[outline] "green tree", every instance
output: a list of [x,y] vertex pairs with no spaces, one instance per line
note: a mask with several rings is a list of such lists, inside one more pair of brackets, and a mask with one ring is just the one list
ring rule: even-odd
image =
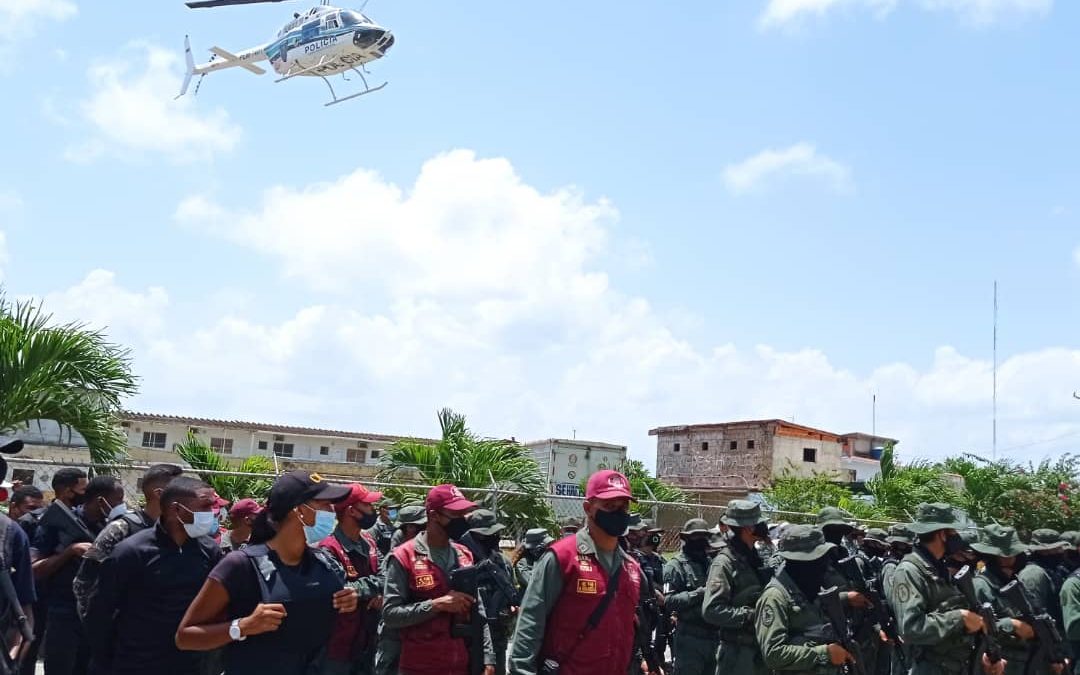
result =
[[132,373],[128,351],[107,341],[104,334],[78,323],[58,324],[31,302],[9,303],[0,293],[0,433],[16,432],[39,420],[53,421],[68,432],[75,431],[86,440],[92,462],[109,463],[125,458],[127,439],[116,424],[122,400],[136,392],[136,382]]
[[[434,444],[413,440],[398,441],[380,457],[381,470],[378,477],[380,482],[420,482],[427,485],[451,483],[464,490],[472,498],[497,511],[501,520],[514,532],[538,526],[554,529],[554,514],[546,498],[547,484],[529,450],[519,443],[509,440],[482,438],[468,429],[465,416],[447,408],[438,412],[442,438]],[[422,503],[425,491],[390,487],[386,494],[403,503]],[[519,493],[514,495],[470,492],[469,488],[489,488],[494,487]]]
[[914,462],[903,466],[894,462],[894,449],[891,445],[885,448],[880,460],[880,474],[866,483],[866,490],[873,498],[876,508],[887,518],[903,522],[912,521],[919,503],[942,502],[957,505],[962,503],[961,495],[946,477],[943,466],[924,462]]
[[[689,502],[688,497],[684,491],[677,487],[662,482],[648,471],[643,462],[636,460],[625,460],[613,468],[627,477],[631,487],[631,492],[639,501],[633,508],[634,512],[647,517],[652,513],[653,505],[640,502],[654,501],[684,504]],[[582,485],[582,494],[587,483],[587,478]]]
[[200,476],[203,480],[214,488],[218,495],[233,503],[244,498],[265,499],[272,484],[271,480],[263,477],[239,475],[225,475],[201,473],[207,471],[231,471],[240,474],[274,474],[274,464],[270,458],[263,456],[248,456],[238,467],[233,467],[220,455],[190,433],[184,441],[175,447],[177,454],[189,464]]
[[[828,506],[839,507],[854,518],[865,520],[877,520],[882,518],[882,512],[873,504],[855,497],[849,489],[838,482],[838,475],[822,472],[815,472],[808,476],[799,475],[790,470],[785,469],[763,493],[769,506],[776,511],[788,512],[776,517],[792,522],[815,522],[817,512]],[[794,514],[807,514],[805,517]]]

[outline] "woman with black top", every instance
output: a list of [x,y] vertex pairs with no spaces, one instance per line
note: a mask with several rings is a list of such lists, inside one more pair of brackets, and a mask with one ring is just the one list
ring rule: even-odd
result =
[[248,547],[228,554],[213,570],[181,622],[175,640],[181,650],[206,651],[226,646],[225,675],[303,675],[317,671],[337,613],[353,612],[358,607],[356,590],[345,587],[345,575],[338,562],[321,549],[310,547],[332,532],[336,518],[331,505],[349,495],[349,487],[325,483],[318,474],[296,471],[280,476],[271,488],[265,510],[256,518]]

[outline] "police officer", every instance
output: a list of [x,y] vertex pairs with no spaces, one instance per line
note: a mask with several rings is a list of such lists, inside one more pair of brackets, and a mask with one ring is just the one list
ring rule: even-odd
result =
[[731,529],[732,537],[717,553],[709,569],[702,609],[703,619],[720,629],[720,642],[716,657],[716,673],[737,673],[749,675],[764,675],[768,673],[757,646],[754,623],[754,606],[772,575],[772,569],[766,566],[757,552],[756,541],[768,538],[767,524],[757,503],[737,499],[730,502],[721,521]]
[[[626,476],[612,470],[601,470],[588,479],[584,507],[587,518],[587,528],[554,543],[537,564],[521,606],[509,662],[511,674],[530,675],[557,670],[563,675],[622,675],[627,672],[634,654],[634,626],[642,579],[640,565],[619,546],[619,538],[625,534],[629,523],[629,504],[633,498]],[[610,587],[613,591],[601,614],[596,614]],[[589,619],[595,619],[595,626],[590,628]]]
[[528,586],[536,563],[554,540],[544,528],[533,528],[526,531],[522,544],[523,550],[522,554],[515,564],[515,570],[520,592],[524,593]]
[[491,573],[483,576],[480,583],[479,592],[484,604],[487,620],[496,657],[495,675],[506,675],[506,651],[512,625],[512,617],[520,601],[512,581],[512,571],[499,545],[500,535],[505,529],[505,525],[499,523],[495,512],[485,509],[479,509],[466,516],[470,530],[461,541],[471,548],[476,564],[486,560],[491,561]]
[[717,629],[704,620],[702,612],[708,568],[707,553],[710,533],[708,523],[699,517],[686,521],[679,536],[682,541],[681,551],[668,561],[664,570],[666,608],[675,614],[676,620],[673,641],[673,653],[675,668],[680,675],[713,675],[716,665],[716,647]]
[[1028,548],[1030,555],[1028,562],[1018,573],[1018,577],[1032,598],[1036,611],[1046,612],[1055,619],[1060,630],[1062,623],[1062,611],[1060,603],[1060,592],[1064,582],[1060,567],[1064,561],[1065,550],[1069,547],[1069,543],[1062,541],[1059,532],[1051,529],[1037,529],[1032,534]]
[[997,631],[1003,658],[1007,661],[1005,675],[1021,675],[1026,672],[1028,663],[1028,647],[1034,636],[1033,627],[1019,620],[1018,608],[1011,606],[1000,594],[1001,588],[1016,578],[1016,573],[1023,567],[1026,550],[1013,528],[992,524],[984,528],[981,541],[972,544],[974,550],[981,555],[986,565],[973,581],[976,597],[980,603],[990,603],[998,620]]
[[[380,616],[379,634],[375,662],[375,675],[396,675],[398,671],[398,664],[401,646],[398,630],[385,625]],[[395,532],[392,539],[392,548],[396,548],[414,537],[425,528],[427,521],[426,513],[424,507],[419,505],[411,505],[399,508]],[[385,577],[389,556],[382,558],[381,567],[381,574]]]
[[788,673],[835,673],[836,669],[853,660],[853,656],[839,644],[828,641],[822,628],[826,622],[819,605],[818,596],[830,563],[827,556],[837,545],[826,541],[820,529],[806,525],[792,525],[782,534],[777,553],[784,561],[776,577],[767,584],[755,607],[755,631],[766,669]]
[[890,600],[895,610],[899,632],[911,654],[912,675],[963,674],[968,667],[974,644],[974,634],[984,629],[980,615],[967,609],[965,599],[952,582],[946,561],[949,556],[963,550],[964,544],[957,531],[959,524],[955,513],[949,505],[941,503],[925,504],[917,506],[916,519],[909,527],[918,539],[913,552],[907,555],[896,568]]

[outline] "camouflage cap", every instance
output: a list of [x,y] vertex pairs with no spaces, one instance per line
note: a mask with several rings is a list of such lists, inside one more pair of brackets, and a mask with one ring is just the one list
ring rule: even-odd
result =
[[1014,528],[997,524],[991,524],[983,528],[979,540],[971,544],[972,549],[981,554],[1000,557],[1012,557],[1026,553],[1027,548],[1020,540]]
[[811,561],[819,559],[831,550],[835,545],[826,541],[820,528],[808,525],[792,525],[784,532],[779,541],[778,552],[780,556],[787,560],[800,561]]
[[524,547],[529,550],[534,550],[551,544],[554,540],[549,534],[547,530],[543,528],[534,528],[526,531],[522,542]]
[[913,545],[915,537],[908,524],[898,524],[890,525],[886,539],[887,544],[899,543]]
[[395,525],[399,528],[404,525],[415,525],[422,526],[426,525],[427,521],[426,509],[421,505],[410,505],[399,508]]
[[648,522],[636,514],[631,514],[628,523],[628,532],[645,532],[648,528]]
[[836,507],[825,507],[819,511],[817,519],[817,527],[834,526],[843,526],[847,528],[852,528],[852,525],[846,519],[847,514],[842,510]]
[[1080,531],[1063,531],[1060,536],[1063,541],[1067,542],[1074,547],[1080,547]]
[[686,521],[680,533],[680,537],[684,538],[694,534],[709,535],[710,533],[708,524],[704,519],[698,518],[694,518]]
[[1035,552],[1059,552],[1069,548],[1069,543],[1063,540],[1060,533],[1054,529],[1044,528],[1032,531],[1029,547],[1030,551]]
[[725,511],[725,515],[720,519],[722,523],[729,526],[736,527],[753,527],[761,523],[767,522],[767,518],[762,516],[760,505],[755,502],[747,500],[735,499],[730,501]]
[[583,525],[581,517],[568,516],[559,520],[559,526],[562,531],[569,528],[580,529]]
[[963,542],[969,547],[980,540],[980,535],[978,529],[974,528],[969,528],[967,529],[958,530],[958,534]]
[[865,540],[868,541],[875,542],[882,545],[888,545],[887,538],[888,540],[888,534],[884,529],[878,528],[869,528],[865,534]]
[[920,535],[946,529],[958,529],[960,525],[955,511],[950,505],[943,503],[922,503],[917,506],[915,521],[908,526],[914,534]]
[[466,516],[467,523],[469,527],[469,532],[484,536],[491,536],[497,534],[505,529],[505,525],[498,522],[497,516],[493,511],[486,509],[477,509]]

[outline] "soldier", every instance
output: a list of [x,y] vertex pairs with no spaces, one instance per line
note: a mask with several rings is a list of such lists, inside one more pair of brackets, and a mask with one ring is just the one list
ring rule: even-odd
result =
[[[890,555],[883,561],[880,576],[880,588],[889,614],[897,624],[895,608],[891,601],[893,581],[896,569],[903,557],[912,551],[915,538],[908,525],[902,524],[893,524],[888,530],[888,535],[885,540],[890,548]],[[877,673],[883,674],[887,672],[893,675],[905,675],[908,671],[906,665],[911,663],[910,650],[902,643],[891,645],[891,658],[887,664],[883,658],[878,659]]]
[[673,659],[676,671],[681,675],[713,674],[716,667],[716,629],[704,620],[702,610],[708,567],[707,554],[709,531],[708,523],[699,517],[686,521],[679,536],[682,541],[681,551],[668,562],[664,569],[664,583],[667,589],[665,607],[675,614],[676,620],[673,642]]
[[959,525],[955,512],[948,504],[924,504],[917,506],[916,521],[909,526],[918,539],[913,552],[907,555],[896,568],[890,600],[895,610],[899,632],[911,655],[912,675],[963,675],[968,668],[974,644],[973,635],[984,628],[981,616],[967,608],[965,599],[953,583],[945,562],[947,557],[963,550],[964,544],[957,531]]
[[387,557],[392,549],[392,538],[395,531],[394,521],[398,518],[398,506],[389,500],[385,500],[378,505],[377,521],[367,532],[376,540],[380,556]]
[[1018,577],[1031,597],[1036,610],[1048,613],[1056,620],[1059,630],[1063,623],[1062,609],[1060,602],[1060,592],[1065,580],[1059,568],[1063,563],[1065,550],[1070,546],[1062,540],[1058,532],[1050,529],[1038,529],[1031,533],[1031,541],[1028,546],[1030,556],[1027,564],[1018,572]]
[[486,611],[487,621],[496,654],[495,675],[506,675],[506,653],[513,615],[520,601],[512,580],[513,572],[499,545],[500,535],[506,526],[499,523],[495,512],[485,509],[479,509],[466,516],[470,530],[461,540],[470,548],[477,564],[485,560],[492,561],[492,571],[481,578],[479,590]]
[[[400,640],[398,630],[389,627],[380,621],[378,641],[375,662],[375,675],[396,675],[398,671],[398,663],[400,652]],[[399,508],[396,530],[391,543],[394,548],[412,539],[425,528],[427,521],[426,511],[423,506],[413,505]],[[381,561],[381,574],[385,577],[389,555]]]
[[1022,567],[1026,549],[1016,534],[1014,528],[992,524],[984,528],[981,541],[972,544],[973,549],[982,556],[987,566],[974,578],[974,590],[979,603],[990,603],[998,620],[997,624],[998,638],[1003,657],[1007,662],[1004,675],[1021,675],[1027,671],[1029,641],[1034,638],[1034,628],[1018,619],[1018,609],[1010,605],[1000,594],[1000,589],[1016,578],[1017,571]]
[[643,575],[636,561],[619,547],[619,537],[625,534],[629,520],[629,504],[633,497],[626,477],[614,470],[601,470],[588,479],[584,506],[589,526],[575,535],[555,542],[537,564],[521,606],[509,660],[510,672],[522,675],[559,671],[564,675],[620,675],[627,672],[634,654],[635,619]]
[[853,661],[853,656],[839,644],[827,641],[822,627],[826,623],[819,606],[818,597],[829,563],[827,555],[837,546],[824,540],[821,530],[807,525],[791,525],[781,537],[777,551],[784,561],[778,574],[766,586],[755,607],[755,632],[765,666],[768,670],[789,673],[835,673],[840,666]]
[[825,588],[836,587],[846,606],[860,647],[863,666],[868,673],[875,672],[877,651],[880,644],[880,627],[873,624],[867,611],[871,604],[868,597],[852,589],[852,584],[840,569],[839,561],[848,556],[844,543],[852,534],[857,532],[856,528],[844,518],[844,513],[841,509],[833,507],[825,507],[818,513],[818,524],[826,540],[836,546],[827,554],[832,563],[826,570],[824,584]]
[[515,564],[515,569],[520,593],[524,593],[530,581],[535,564],[554,540],[545,528],[534,528],[526,531],[522,546],[524,551]]
[[582,526],[581,518],[569,516],[559,520],[560,530],[560,538],[567,536],[576,534]]
[[1080,653],[1080,570],[1076,570],[1069,575],[1065,581],[1060,594],[1060,600],[1063,616],[1064,638],[1068,643],[1069,649],[1074,658]]
[[1068,547],[1065,552],[1064,562],[1062,566],[1062,578],[1064,578],[1080,567],[1080,531],[1073,531],[1063,531],[1060,536],[1061,540],[1067,543]]
[[767,675],[768,671],[760,655],[754,629],[754,606],[773,573],[757,553],[756,542],[769,537],[766,521],[757,502],[736,499],[729,502],[722,522],[731,529],[732,537],[717,553],[709,568],[702,608],[703,619],[720,629],[720,643],[716,655],[717,673],[736,673],[748,675]]

